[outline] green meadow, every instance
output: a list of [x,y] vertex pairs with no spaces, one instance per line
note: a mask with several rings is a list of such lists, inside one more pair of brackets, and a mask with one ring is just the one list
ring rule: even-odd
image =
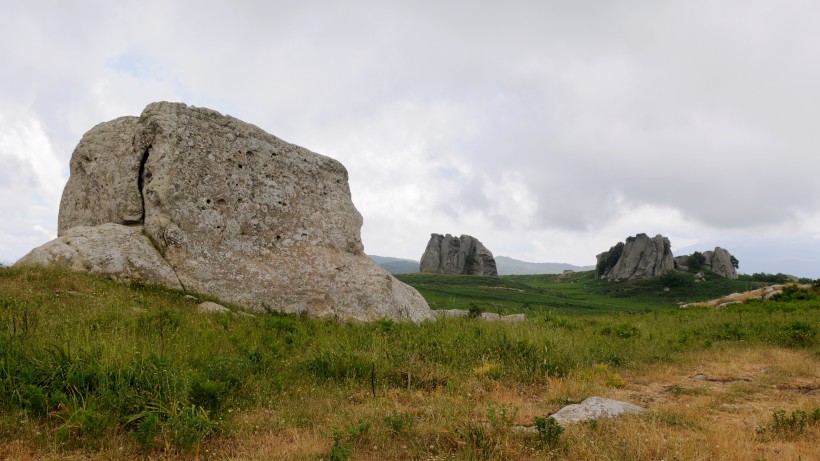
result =
[[[707,282],[697,284],[684,272],[659,281],[611,282],[596,280],[592,273],[488,278],[409,273],[399,278],[418,289],[434,309],[469,309],[506,314],[525,313],[527,321],[510,323],[459,317],[417,324],[391,322],[344,323],[273,313],[241,315],[234,305],[232,314],[198,314],[195,305],[211,298],[135,283],[118,283],[57,268],[4,267],[0,269],[0,459],[553,459],[598,458],[601,452],[580,451],[582,431],[601,431],[599,445],[616,459],[654,459],[651,453],[616,440],[626,429],[614,423],[549,432],[542,419],[563,404],[579,401],[593,394],[619,395],[660,370],[693,367],[700,361],[731,354],[793,353],[815,365],[820,362],[820,304],[817,286],[787,299],[751,302],[719,309],[679,308],[680,303],[702,300],[762,286],[760,282],[726,280],[707,275]],[[817,398],[764,411],[754,423],[769,427],[774,410],[806,412],[807,444],[818,434],[812,411],[820,405]],[[655,434],[670,427],[669,415],[650,412],[636,421]],[[711,429],[696,420],[690,429],[705,437]],[[707,395],[678,384],[682,397]],[[805,379],[812,385],[820,380],[816,367]],[[516,426],[534,426],[534,431],[517,431]],[[785,440],[775,434],[772,444]]]

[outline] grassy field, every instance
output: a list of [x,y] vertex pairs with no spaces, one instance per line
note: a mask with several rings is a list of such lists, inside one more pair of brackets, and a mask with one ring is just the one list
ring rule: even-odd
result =
[[489,312],[540,314],[549,312],[566,315],[638,312],[677,309],[679,304],[712,299],[720,296],[761,287],[763,283],[746,281],[730,280],[707,273],[707,283],[695,283],[693,274],[680,272],[664,279],[613,282],[596,279],[593,271],[563,275],[516,275],[497,277],[479,277],[443,274],[399,274],[398,278],[419,290],[434,309],[467,309],[471,304]]
[[[820,299],[813,290],[783,301],[756,302],[719,309],[679,309],[676,303],[701,300],[750,287],[754,284],[710,278],[702,285],[682,279],[659,282],[602,282],[583,272],[572,276],[510,276],[497,279],[415,274],[402,276],[437,308],[477,308],[502,313],[525,312],[529,320],[517,323],[449,319],[415,325],[382,321],[365,324],[347,324],[282,315],[196,314],[196,301],[179,292],[138,284],[116,283],[59,269],[0,267],[0,459],[292,459],[296,460],[523,459],[689,460],[694,459],[816,459],[820,432]],[[644,414],[551,430],[520,432],[565,405],[595,395],[624,400],[647,407]]]

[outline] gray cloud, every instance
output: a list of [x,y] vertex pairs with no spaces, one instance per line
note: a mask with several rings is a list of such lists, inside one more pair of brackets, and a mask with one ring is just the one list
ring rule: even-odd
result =
[[[814,25],[820,6],[808,1],[634,1],[622,2],[421,2],[400,4],[380,2],[246,2],[228,7],[220,2],[81,2],[69,5],[31,2],[8,5],[0,22],[1,60],[0,118],[34,120],[44,128],[53,158],[65,165],[81,134],[96,123],[139,111],[153,100],[175,99],[229,113],[295,143],[342,160],[350,172],[354,200],[365,218],[364,239],[369,249],[398,256],[416,256],[418,236],[433,232],[460,232],[501,236],[523,231],[533,243],[525,251],[520,241],[494,251],[545,260],[575,247],[575,262],[588,262],[589,247],[647,229],[630,227],[630,222],[666,233],[684,232],[692,239],[776,229],[779,235],[806,234],[820,216],[820,184],[813,178],[820,169],[818,121],[820,117],[820,34]],[[4,200],[26,189],[2,175]],[[53,223],[31,218],[44,228],[53,229]],[[565,241],[554,245],[537,237]],[[32,214],[18,207],[10,213]]]

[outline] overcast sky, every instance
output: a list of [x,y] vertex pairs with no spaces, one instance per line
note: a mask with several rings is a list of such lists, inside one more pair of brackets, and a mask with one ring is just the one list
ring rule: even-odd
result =
[[98,123],[124,115],[138,115],[149,102],[167,100],[208,107],[250,122],[285,140],[340,160],[348,168],[353,201],[364,217],[363,240],[369,254],[419,259],[431,233],[471,234],[495,253],[529,261],[595,264],[595,255],[636,232],[669,236],[674,249],[726,247],[739,258],[742,272],[787,272],[820,278],[820,2],[783,0],[591,1],[298,1],[0,1],[0,261],[13,262],[34,247],[55,237],[59,199],[66,181],[70,156],[83,133]]

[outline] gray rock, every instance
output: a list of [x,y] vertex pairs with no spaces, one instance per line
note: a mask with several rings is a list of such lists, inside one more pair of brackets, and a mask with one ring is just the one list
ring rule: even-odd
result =
[[448,310],[437,310],[433,311],[434,315],[439,318],[466,318],[468,315],[468,311],[459,309],[450,309]]
[[579,404],[568,405],[551,415],[558,423],[563,425],[576,423],[604,418],[609,418],[618,416],[622,414],[635,414],[643,412],[644,408],[630,403],[598,397],[589,397]]
[[658,277],[674,268],[674,262],[668,238],[658,235],[650,239],[646,234],[641,233],[633,237],[626,238],[626,243],[620,243],[614,246],[608,251],[597,255],[597,277],[612,280],[623,280],[646,279]]
[[511,322],[515,322],[526,321],[526,315],[524,314],[510,314],[505,316],[501,316],[500,319],[502,321]]
[[674,264],[674,268],[678,270],[684,271],[688,271],[689,269],[688,265],[689,261],[688,260],[689,256],[676,256],[673,258]]
[[15,263],[15,265],[39,265],[58,264],[74,270],[105,276],[115,280],[139,280],[176,289],[183,289],[172,268],[143,233],[142,225],[130,227],[112,223],[107,223],[91,227],[83,226],[75,227],[63,232],[61,236],[34,249]]
[[[211,110],[174,103],[156,103],[148,105],[139,118],[122,118],[95,127],[85,135],[72,156],[70,177],[61,202],[59,226],[60,236],[79,226],[99,226],[105,223],[141,224],[161,266],[173,269],[175,286],[215,296],[259,313],[269,309],[346,320],[371,320],[381,318],[420,321],[434,317],[419,292],[394,278],[364,255],[360,234],[362,219],[351,200],[347,172],[339,162],[276,138],[257,127]],[[111,250],[132,256],[131,251],[109,243]]]
[[501,318],[500,314],[496,313],[488,312],[483,312],[480,317],[482,320],[486,320],[491,321],[500,320]]
[[201,302],[197,307],[197,311],[201,313],[214,313],[223,314],[231,312],[228,308],[217,303],[209,301]]
[[735,268],[732,263],[731,258],[731,254],[726,250],[720,247],[716,247],[713,251],[707,251],[703,253],[705,260],[704,267],[719,275],[728,279],[737,279],[738,275]]
[[497,269],[495,260],[492,253],[477,239],[468,235],[463,235],[454,238],[451,234],[444,235],[432,233],[425,251],[420,260],[420,272],[427,272],[487,276],[497,276]]
[[[706,251],[702,253],[703,257],[702,267],[715,273],[720,276],[730,279],[737,279],[738,275],[731,260],[732,256],[728,251],[720,247],[716,247],[713,251]],[[689,270],[688,263],[691,255],[680,256],[674,257],[675,268],[681,270]]]
[[58,218],[58,235],[62,235],[71,228],[79,226],[94,226],[106,223],[127,224],[141,223],[143,219],[143,207],[139,181],[143,157],[143,153],[133,149],[134,134],[139,120],[139,117],[122,117],[114,120],[96,125],[83,136],[73,154],[70,163],[70,178],[63,191]]

